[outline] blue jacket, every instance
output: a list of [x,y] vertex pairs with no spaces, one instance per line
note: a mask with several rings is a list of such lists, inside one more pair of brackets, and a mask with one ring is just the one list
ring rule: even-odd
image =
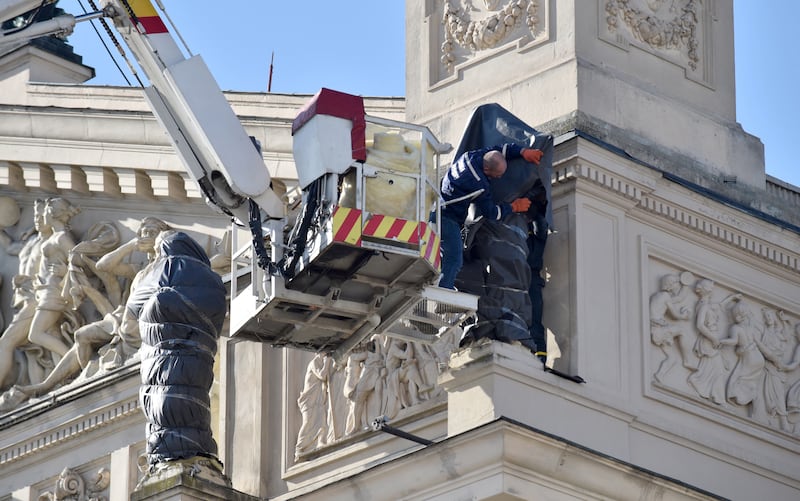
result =
[[512,143],[465,152],[457,158],[449,168],[442,181],[441,192],[444,203],[441,211],[442,217],[447,217],[463,224],[466,218],[470,203],[475,203],[484,217],[491,219],[500,220],[512,211],[510,204],[506,203],[495,204],[492,198],[489,180],[483,171],[483,156],[488,152],[493,150],[500,151],[507,160],[521,157],[522,146]]

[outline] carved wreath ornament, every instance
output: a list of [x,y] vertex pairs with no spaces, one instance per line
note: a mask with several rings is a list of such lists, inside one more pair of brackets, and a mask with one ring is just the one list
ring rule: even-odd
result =
[[472,0],[465,0],[465,8],[454,7],[450,1],[445,4],[443,20],[445,40],[442,45],[442,55],[441,60],[449,72],[453,71],[456,59],[455,52],[457,46],[473,51],[489,49],[499,46],[516,26],[523,22],[533,31],[537,23],[537,5],[535,0],[513,0],[500,9],[497,9],[500,0],[483,0],[484,6],[494,13],[480,20],[472,20],[467,10],[477,10],[472,4]]
[[700,0],[644,0],[647,6],[639,9],[630,4],[642,3],[642,0],[608,0],[606,3],[607,23],[610,31],[616,31],[618,27],[618,20],[622,20],[637,40],[651,47],[658,49],[686,49],[688,60],[688,65],[692,70],[696,70],[699,61],[697,36],[698,14],[700,7]]

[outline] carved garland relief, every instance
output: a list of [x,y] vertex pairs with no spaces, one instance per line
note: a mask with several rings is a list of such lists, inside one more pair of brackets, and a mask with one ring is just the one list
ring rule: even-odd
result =
[[738,292],[727,290],[709,279],[695,276],[690,270],[660,275],[658,288],[649,298],[650,339],[653,347],[659,352],[656,368],[652,376],[657,385],[670,388],[733,414],[744,416],[786,433],[800,435],[800,322],[796,316]]
[[516,44],[519,48],[523,48],[536,39],[537,27],[540,23],[539,8],[539,0],[512,0],[505,2],[498,0],[484,0],[480,2],[473,0],[448,0],[444,5],[439,36],[441,54],[439,59],[441,64],[439,74],[434,77],[432,83],[448,79],[456,74],[461,67],[477,62],[504,47]]
[[[605,29],[601,26],[601,38],[625,48],[629,43],[686,68],[687,74],[696,78],[703,73],[701,56],[704,34],[702,21],[706,15],[702,0],[601,0],[605,5]],[[704,81],[709,82],[708,77],[700,77]]]

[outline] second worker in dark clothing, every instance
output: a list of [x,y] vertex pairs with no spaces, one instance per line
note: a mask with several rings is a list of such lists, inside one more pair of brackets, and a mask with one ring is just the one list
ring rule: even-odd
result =
[[455,279],[463,264],[463,242],[460,231],[465,221],[470,204],[475,203],[484,217],[499,221],[511,212],[525,212],[529,209],[531,202],[528,198],[519,198],[510,203],[495,204],[492,198],[489,178],[500,178],[507,170],[507,160],[521,157],[530,162],[538,164],[543,154],[538,149],[525,148],[515,144],[506,144],[465,152],[454,161],[442,180],[441,193],[444,201],[441,212],[441,223],[442,275],[438,286],[451,289],[455,289]]

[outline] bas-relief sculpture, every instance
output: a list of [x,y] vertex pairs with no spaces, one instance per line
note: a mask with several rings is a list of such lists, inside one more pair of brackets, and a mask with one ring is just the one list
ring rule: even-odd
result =
[[436,383],[438,376],[458,342],[459,333],[445,337],[433,344],[424,344],[376,334],[351,351],[344,365],[337,364],[332,358],[323,354],[316,354],[307,367],[302,390],[297,400],[301,418],[295,450],[296,459],[302,460],[321,448],[333,445],[365,431],[376,417],[385,416],[388,420],[397,419],[414,412],[415,408],[429,401],[436,401],[444,392]]
[[701,56],[703,35],[703,16],[710,15],[699,0],[600,0],[605,6],[605,27],[601,29],[601,37],[612,43],[631,44],[685,67],[688,73],[702,73],[702,65]]
[[[490,53],[506,45],[515,43],[521,48],[536,39],[537,27],[540,23],[540,0],[512,0],[503,2],[499,0],[449,0],[444,4],[437,39],[441,41],[440,49],[441,53],[440,60],[441,66],[432,83],[448,79],[454,75],[462,65],[475,63],[482,59],[481,51]],[[430,28],[435,29],[433,21]]]
[[780,431],[800,435],[800,355],[800,321],[797,317],[737,292],[721,292],[711,279],[697,279],[690,271],[659,276],[660,288],[649,297],[650,343],[661,351],[661,359],[652,376],[657,384],[675,389],[712,404],[722,410],[747,417]]
[[[120,230],[111,221],[92,224],[78,243],[70,228],[70,220],[81,211],[61,196],[36,201],[34,207],[34,229],[22,232],[16,242],[3,227],[0,242],[6,254],[19,258],[18,274],[10,282],[13,286],[12,306],[14,314],[0,337],[0,390],[5,390],[0,397],[0,412],[12,411],[31,398],[42,396],[59,387],[80,382],[105,373],[137,358],[140,341],[138,323],[126,310],[125,303],[142,270],[155,257],[154,242],[160,233],[172,227],[154,216],[141,219],[136,235],[120,246]],[[227,258],[216,255],[217,273],[224,272]]]

